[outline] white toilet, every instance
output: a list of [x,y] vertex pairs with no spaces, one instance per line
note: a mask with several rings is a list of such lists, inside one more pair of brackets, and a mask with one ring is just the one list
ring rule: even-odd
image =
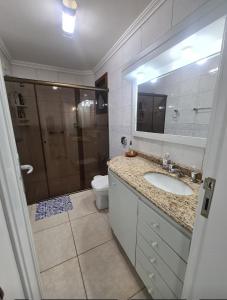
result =
[[103,176],[99,175],[98,175],[94,177],[91,183],[91,185],[94,191],[96,198],[96,205],[98,209],[104,209],[108,208],[108,190],[109,186],[108,175]]

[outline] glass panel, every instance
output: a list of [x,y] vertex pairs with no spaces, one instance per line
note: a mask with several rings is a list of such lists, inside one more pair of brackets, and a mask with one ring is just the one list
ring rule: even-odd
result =
[[[87,90],[80,90],[79,95],[80,97],[77,110],[78,114],[78,120],[80,129],[81,127],[82,149],[81,151],[83,156],[81,158],[83,162],[84,186],[86,188],[90,188],[91,181],[95,175],[103,175],[107,174],[107,163],[109,150],[108,149],[108,120],[107,101],[107,97],[105,97],[98,92]],[[100,105],[105,106],[105,110],[101,108]],[[100,100],[102,97],[102,101]]]
[[11,114],[15,137],[18,152],[21,165],[22,164],[31,164],[34,169],[33,173],[27,175],[23,174],[26,195],[28,204],[34,203],[48,197],[48,188],[46,178],[45,166],[42,145],[40,130],[34,86],[33,84],[23,84],[10,82],[6,82],[6,86],[8,97]]
[[60,87],[58,88],[40,85],[36,85],[37,93],[37,97],[39,109],[42,135],[46,160],[48,181],[50,196],[59,195],[77,191],[81,189],[80,174],[79,156],[78,141],[79,139],[77,125],[77,119],[75,99],[75,91],[71,88],[64,88]]
[[108,142],[108,116],[107,93],[90,90],[47,86],[39,84],[26,84],[10,82],[6,82],[7,89],[11,113],[17,146],[21,164],[31,164],[34,168],[34,172],[28,176],[24,175],[24,181],[28,204],[34,203],[48,198],[54,196],[71,193],[91,187],[91,182],[94,176],[99,174],[103,175],[107,174],[107,162],[109,153]]

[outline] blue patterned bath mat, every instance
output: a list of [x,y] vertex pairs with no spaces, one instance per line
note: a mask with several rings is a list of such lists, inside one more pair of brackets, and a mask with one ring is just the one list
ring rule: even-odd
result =
[[41,202],[37,204],[35,218],[36,222],[38,220],[40,220],[53,215],[59,214],[66,211],[74,209],[73,208],[73,206],[69,196],[65,195],[57,197],[47,200]]

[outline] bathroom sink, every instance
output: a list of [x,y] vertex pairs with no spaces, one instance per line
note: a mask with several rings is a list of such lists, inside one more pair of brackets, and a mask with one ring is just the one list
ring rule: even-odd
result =
[[178,195],[192,195],[193,191],[192,190],[188,185],[181,181],[173,177],[163,174],[152,172],[148,173],[147,172],[144,176],[145,180],[146,180],[150,183],[158,188],[171,193]]

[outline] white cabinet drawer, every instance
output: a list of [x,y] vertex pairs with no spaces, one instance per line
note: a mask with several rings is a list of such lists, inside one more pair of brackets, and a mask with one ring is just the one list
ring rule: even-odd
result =
[[176,297],[169,287],[167,285],[162,279],[156,270],[144,255],[143,253],[137,245],[136,252],[136,269],[139,264],[142,267],[145,272],[144,276],[147,281],[151,283],[151,286],[153,283],[153,286],[157,288],[158,292],[159,290],[164,299],[176,299]]
[[182,281],[177,277],[169,267],[159,256],[145,240],[140,233],[139,235],[138,233],[137,240],[137,244],[138,246],[142,251],[146,258],[150,261],[153,266],[159,273],[163,279],[174,293],[180,300],[181,296],[183,285]]
[[138,228],[138,234],[142,235],[142,236],[153,250],[159,255],[175,274],[176,274],[183,282],[186,269],[186,264],[169,246],[151,229],[146,225],[143,222],[139,221]]
[[150,282],[147,277],[147,273],[146,272],[140,264],[139,262],[136,266],[136,270],[143,282],[147,289],[149,294],[151,295],[152,299],[164,299],[160,292],[155,285]]
[[178,230],[156,212],[146,205],[141,201],[139,203],[139,222],[143,222],[160,236],[173,250],[187,262],[190,246],[190,239],[181,232]]

